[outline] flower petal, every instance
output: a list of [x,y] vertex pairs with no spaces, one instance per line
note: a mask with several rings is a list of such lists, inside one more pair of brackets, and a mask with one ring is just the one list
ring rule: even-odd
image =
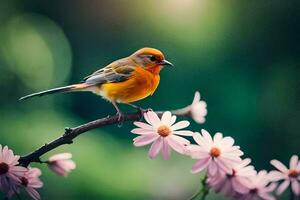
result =
[[284,173],[288,171],[286,170],[288,170],[286,166],[281,163],[280,161],[276,160],[271,160],[270,163],[276,168],[282,172],[284,172]]
[[171,126],[171,128],[174,132],[176,130],[185,128],[189,126],[190,124],[190,122],[185,120],[184,121],[180,121]]
[[194,165],[193,164],[192,171],[190,172],[194,173],[196,173],[200,172],[207,167],[211,160],[211,158],[209,157],[207,158],[198,160]]
[[50,165],[52,164],[48,165],[49,169],[56,173],[57,175],[62,176],[67,176],[68,172],[69,171],[67,171],[59,165]]
[[156,140],[156,139],[160,137],[159,135],[155,134],[148,134],[140,136],[139,136],[133,139],[135,140],[133,140],[134,142],[133,144],[138,147],[140,146],[144,146],[151,143]]
[[173,131],[173,134],[184,136],[193,136],[194,132],[190,131],[183,130],[181,131]]
[[[181,154],[184,154],[185,152],[185,148],[184,144],[180,143],[182,142],[177,142],[179,141],[175,138],[174,140],[174,137],[167,137],[166,139],[171,148],[177,152]],[[172,136],[174,136],[173,134]]]
[[290,159],[290,169],[296,169],[297,168],[298,160],[298,156],[297,155],[293,155]]
[[160,137],[156,140],[155,140],[151,146],[148,154],[151,159],[155,158],[157,156],[160,151],[162,147],[163,141],[162,137]]
[[153,126],[150,125],[142,122],[137,121],[136,120],[133,124],[138,127],[144,129],[150,130],[154,130]]
[[24,173],[28,171],[28,169],[24,167],[20,166],[10,166],[9,171],[10,172],[16,176],[20,178],[21,177],[25,174]]
[[217,172],[218,171],[218,167],[214,160],[213,159],[211,163],[210,161],[210,164],[208,166],[208,173],[211,175],[209,176],[214,176]]
[[168,125],[170,124],[172,115],[170,111],[167,111],[163,113],[161,120],[162,123]]
[[47,160],[51,161],[64,160],[71,159],[72,158],[72,154],[70,153],[58,153],[60,154],[56,154],[52,156]]
[[221,191],[220,192],[224,194],[226,196],[231,196],[232,191],[233,193],[232,186],[232,185],[230,181],[225,181],[221,188]]
[[2,150],[2,158],[3,162],[7,162],[7,161],[9,157],[9,151],[8,146],[4,146]]
[[300,194],[300,185],[297,180],[293,180],[295,181],[292,181],[291,185],[293,193],[297,196],[299,196]]
[[233,154],[223,153],[219,156],[222,157],[225,161],[225,159],[228,160],[235,162],[240,163],[241,159],[241,157],[240,159],[241,154]]
[[222,141],[223,137],[222,133],[218,132],[214,135],[214,136],[213,140],[214,144],[218,143]]
[[271,194],[265,193],[258,193],[258,196],[262,198],[260,199],[267,200],[275,200],[275,199]]
[[278,181],[286,178],[286,175],[283,173],[276,170],[272,170],[274,171],[270,171],[268,175],[270,181]]
[[131,133],[142,135],[147,134],[151,134],[156,132],[154,130],[150,130],[141,128],[135,128],[131,130]]
[[199,102],[200,100],[200,92],[198,91],[196,91],[194,95],[194,98],[192,104],[195,104]]
[[283,183],[282,182],[278,188],[277,189],[277,193],[276,191],[277,195],[281,195],[287,188],[289,186],[290,182],[289,180],[285,180]]
[[236,178],[232,178],[232,185],[235,191],[240,192],[238,193],[244,194],[248,192],[250,190],[241,182],[240,181],[240,180],[237,176]]
[[164,137],[163,139],[162,152],[161,150],[162,154],[164,160],[168,160],[170,156],[170,148],[166,139]]
[[224,150],[225,149],[232,147],[234,143],[234,139],[231,137],[227,136],[223,138],[221,144]]
[[168,136],[170,137],[175,141],[176,141],[181,144],[186,145],[190,144],[190,141],[182,137],[175,135],[170,135],[172,136]]
[[150,111],[144,114],[144,116],[145,120],[150,124],[155,127],[157,127],[160,123],[161,125],[161,120],[160,120],[155,112],[151,111]]
[[29,187],[27,187],[26,190],[29,195],[35,200],[40,200],[40,196],[38,192],[33,188]]
[[248,177],[255,176],[256,174],[256,170],[255,172],[254,166],[249,165],[249,166],[243,168],[238,171],[237,172],[238,175],[242,177]]
[[175,122],[177,118],[176,115],[173,115],[171,118],[170,123],[168,125],[171,127]]
[[212,144],[213,142],[212,138],[208,131],[207,131],[204,129],[202,129],[201,132],[203,137],[206,141],[208,144]]
[[186,154],[190,156],[191,156],[192,159],[201,159],[209,157],[211,157],[209,153],[203,150],[204,149],[200,147],[200,146],[192,144],[193,145],[190,145],[186,146],[185,151],[186,149]]
[[210,146],[212,145],[208,143],[200,133],[196,132],[193,134],[193,138],[198,145],[199,143],[199,146],[203,147],[206,151],[210,151]]
[[235,169],[241,169],[245,167],[251,163],[251,159],[249,158],[245,158],[247,159],[243,159],[236,167],[235,165]]
[[42,182],[39,180],[35,180],[29,183],[30,188],[31,187],[36,188],[41,188],[43,186],[43,182]]
[[10,149],[8,149],[6,157],[6,163],[10,165],[11,164],[17,160],[15,159],[19,160],[17,158],[21,157],[19,156],[14,156],[13,151]]
[[225,172],[230,174],[232,171],[232,167],[234,166],[232,162],[228,161],[225,161],[227,160],[220,158],[222,157],[217,157],[219,158],[215,158],[214,161],[216,162],[220,169],[224,171]]

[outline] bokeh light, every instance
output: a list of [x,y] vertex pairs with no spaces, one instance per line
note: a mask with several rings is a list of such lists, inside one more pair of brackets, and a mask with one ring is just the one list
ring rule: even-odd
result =
[[43,89],[50,86],[52,84],[58,84],[65,80],[69,73],[71,66],[71,49],[68,41],[60,27],[55,24],[52,20],[44,16],[35,14],[23,14],[14,16],[1,28],[1,56],[8,67],[10,67],[11,72],[16,74],[19,78],[26,86],[36,90],[37,89]]

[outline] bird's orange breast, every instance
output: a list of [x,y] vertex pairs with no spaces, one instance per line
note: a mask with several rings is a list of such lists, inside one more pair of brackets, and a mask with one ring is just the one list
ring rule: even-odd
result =
[[119,103],[128,103],[137,101],[146,97],[153,94],[157,87],[159,83],[160,78],[158,73],[152,73],[140,67],[137,67],[133,73],[133,75],[127,80],[122,82],[112,83],[106,83],[99,86],[100,95],[110,101],[115,101]]

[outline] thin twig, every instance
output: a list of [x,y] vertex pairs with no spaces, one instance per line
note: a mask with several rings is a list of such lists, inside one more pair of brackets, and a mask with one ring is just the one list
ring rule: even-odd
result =
[[[66,128],[62,136],[50,142],[45,144],[34,151],[26,155],[21,157],[19,160],[20,165],[26,167],[32,162],[34,162],[43,163],[40,158],[41,156],[50,151],[62,145],[67,144],[71,144],[73,143],[73,139],[80,135],[81,134],[94,129],[105,126],[120,123],[118,114],[113,116],[109,116],[104,118],[89,122],[85,124],[72,128]],[[134,112],[136,113],[123,114],[122,118],[122,122],[129,121],[134,121],[138,120],[142,118],[142,112]],[[181,116],[187,116],[187,112],[179,112],[180,109],[171,113]],[[155,112],[159,115],[162,115],[163,112],[159,111]]]

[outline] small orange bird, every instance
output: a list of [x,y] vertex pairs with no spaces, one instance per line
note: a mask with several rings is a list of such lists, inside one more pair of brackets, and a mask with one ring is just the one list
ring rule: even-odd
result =
[[22,100],[37,96],[41,96],[61,92],[66,92],[89,91],[101,96],[112,103],[116,109],[120,119],[122,114],[116,103],[125,103],[137,109],[141,109],[139,107],[132,104],[131,103],[142,99],[154,93],[159,84],[160,78],[159,74],[164,65],[173,66],[173,64],[166,60],[162,52],[153,48],[142,48],[127,57],[115,61],[103,68],[98,70],[90,75],[84,78],[81,83],[65,86],[35,93],[19,98]]

